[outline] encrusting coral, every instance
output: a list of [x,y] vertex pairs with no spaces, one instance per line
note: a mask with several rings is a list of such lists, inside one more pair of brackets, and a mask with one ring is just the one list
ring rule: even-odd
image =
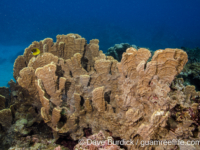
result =
[[[168,49],[155,51],[151,61],[147,62],[151,56],[151,52],[147,49],[141,48],[137,50],[132,47],[128,48],[123,54],[120,63],[111,56],[106,56],[99,50],[98,39],[92,40],[87,44],[86,40],[79,35],[75,34],[69,34],[67,35],[58,35],[55,43],[49,38],[39,42],[34,42],[25,50],[24,55],[17,58],[14,65],[14,76],[20,86],[30,94],[31,100],[46,124],[53,130],[54,136],[57,140],[63,134],[69,134],[74,141],[81,139],[84,135],[84,129],[90,128],[93,134],[97,133],[101,130],[103,134],[127,140],[137,140],[142,141],[155,140],[186,138],[190,139],[196,137],[194,131],[198,131],[198,125],[192,125],[198,123],[196,115],[198,112],[199,103],[192,104],[191,98],[199,99],[195,95],[196,90],[184,86],[181,81],[175,80],[175,76],[179,74],[188,60],[187,54],[182,49]],[[128,149],[142,149],[142,144],[136,145],[126,145]],[[36,56],[31,55],[32,48],[39,48],[41,53]],[[160,148],[160,146],[148,145],[148,149],[155,148]],[[174,148],[173,145],[164,148]],[[179,118],[179,121],[175,120]]]

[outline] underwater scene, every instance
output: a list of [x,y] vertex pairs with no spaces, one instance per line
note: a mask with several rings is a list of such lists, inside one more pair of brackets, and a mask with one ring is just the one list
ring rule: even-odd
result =
[[188,1],[154,0],[150,1],[146,0],[103,0],[99,1],[89,0],[78,0],[74,1],[62,0],[42,0],[38,1],[28,0],[19,1],[11,0],[1,0],[0,5],[0,128],[0,150],[200,150],[200,18],[200,1],[196,0]]

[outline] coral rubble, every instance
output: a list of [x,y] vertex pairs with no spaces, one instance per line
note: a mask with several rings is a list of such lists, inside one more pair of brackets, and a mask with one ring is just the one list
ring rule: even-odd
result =
[[[44,121],[53,131],[54,140],[59,140],[61,136],[67,134],[75,141],[82,139],[85,135],[85,129],[91,129],[92,134],[99,133],[100,129],[102,134],[106,136],[110,135],[114,138],[128,140],[139,141],[139,145],[125,145],[127,149],[173,149],[177,145],[148,145],[143,148],[142,141],[159,140],[198,139],[199,135],[199,93],[192,87],[183,85],[183,79],[174,79],[182,70],[188,59],[187,53],[180,49],[173,49],[157,50],[152,57],[151,61],[147,62],[151,56],[151,52],[147,49],[143,48],[136,49],[132,47],[128,48],[123,54],[120,63],[111,56],[107,56],[99,51],[98,39],[92,40],[87,44],[86,40],[79,35],[75,34],[70,34],[66,35],[58,35],[55,43],[49,38],[39,42],[34,42],[25,50],[24,55],[18,57],[15,62],[14,67],[14,76],[17,81],[13,91],[17,91],[17,100],[9,108],[5,106],[5,96],[1,95],[1,112],[11,117],[2,123],[2,127],[11,126],[19,133],[26,137],[34,129],[28,128],[34,126],[33,123]],[[41,50],[41,55],[35,56],[31,55],[31,49],[36,48]],[[14,114],[15,123],[12,125],[11,121]],[[17,106],[22,107],[19,110]],[[98,149],[94,147],[92,149]]]

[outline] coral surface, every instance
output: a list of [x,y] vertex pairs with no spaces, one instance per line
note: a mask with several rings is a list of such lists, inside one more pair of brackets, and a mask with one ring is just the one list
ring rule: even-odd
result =
[[200,48],[199,47],[193,48],[193,49],[185,47],[181,47],[181,49],[183,49],[188,55],[188,61],[189,63],[200,62],[200,58],[199,60],[200,56],[200,52],[199,54]]
[[187,63],[181,73],[180,73],[178,77],[179,77],[183,78],[185,82],[183,83],[186,85],[195,85],[197,90],[200,90],[200,62],[196,62],[192,63]]
[[86,138],[87,137],[82,137],[84,138],[80,139],[79,145],[78,143],[74,148],[74,150],[80,150],[82,149],[87,150],[95,150],[99,149],[100,150],[125,150],[120,148],[120,147],[115,144],[114,140],[111,136],[105,137],[105,136],[102,131],[99,131],[99,133],[97,133]]
[[105,54],[108,56],[113,56],[115,60],[116,58],[117,61],[121,61],[122,55],[125,51],[126,53],[126,49],[131,47],[135,47],[133,48],[137,49],[139,48],[135,45],[131,45],[127,43],[119,43],[121,44],[116,44],[112,47],[109,48]]
[[[199,138],[199,93],[192,87],[183,85],[183,79],[177,79],[175,78],[182,70],[188,59],[187,53],[180,49],[168,49],[155,51],[151,61],[147,62],[151,56],[151,52],[147,49],[143,48],[136,49],[132,47],[128,48],[123,54],[120,63],[111,56],[107,56],[99,51],[98,39],[92,40],[87,44],[86,40],[79,35],[75,34],[70,34],[66,35],[58,35],[55,43],[49,38],[39,42],[34,42],[25,50],[24,54],[16,59],[14,66],[14,76],[17,82],[16,86],[12,86],[13,96],[5,107],[6,95],[1,96],[1,113],[10,116],[2,123],[2,127],[11,126],[15,129],[14,131],[24,136],[30,135],[33,130],[34,125],[43,122],[49,126],[52,130],[54,139],[59,141],[63,135],[68,135],[74,142],[86,136],[86,129],[90,129],[92,134],[99,133],[100,130],[106,137],[110,135],[114,138],[137,141],[139,144],[125,145],[127,149],[131,150],[136,149],[176,149],[178,145],[143,145],[142,141],[159,140],[176,140],[181,139],[186,140],[194,140]],[[31,50],[36,47],[41,50],[41,55],[35,56],[31,55]],[[11,119],[15,120],[12,126]]]

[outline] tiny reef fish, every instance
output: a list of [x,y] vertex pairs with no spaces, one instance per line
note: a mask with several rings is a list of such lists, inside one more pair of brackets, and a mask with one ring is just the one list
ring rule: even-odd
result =
[[36,56],[36,55],[40,54],[40,50],[37,48],[35,48],[31,50],[32,55]]

